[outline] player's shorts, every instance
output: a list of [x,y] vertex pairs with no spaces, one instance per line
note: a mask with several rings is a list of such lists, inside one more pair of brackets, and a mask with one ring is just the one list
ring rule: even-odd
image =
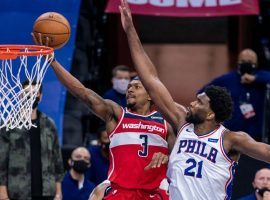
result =
[[159,189],[148,191],[150,190],[132,189],[127,189],[121,188],[114,186],[110,186],[105,190],[104,200],[169,200],[169,197],[166,191],[161,190],[163,189]]

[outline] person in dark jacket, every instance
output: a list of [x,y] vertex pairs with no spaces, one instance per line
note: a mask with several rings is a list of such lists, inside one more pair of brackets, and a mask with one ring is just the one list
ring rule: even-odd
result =
[[85,175],[86,175],[87,179],[94,183],[96,185],[100,184],[102,182],[107,179],[108,175],[109,165],[109,149],[110,141],[107,134],[105,126],[101,126],[98,131],[98,145],[91,146],[89,147],[89,151],[91,155],[91,166],[87,171]]
[[[4,128],[0,130],[0,199],[25,200],[61,200],[61,182],[63,177],[64,171],[61,149],[59,144],[56,127],[53,120],[38,110],[38,105],[42,98],[42,87],[40,87],[39,91],[32,107],[33,107],[31,118],[33,126],[28,131],[25,127],[21,129],[17,128],[10,130],[7,133]],[[22,85],[25,90],[34,90],[38,88],[36,82],[29,83],[25,81]]]
[[120,66],[116,66],[112,71],[112,81],[113,87],[107,91],[105,93],[103,96],[104,99],[109,99],[113,101],[123,107],[126,107],[126,93],[128,85],[130,81],[130,71],[128,67],[123,65],[118,65]]
[[62,186],[63,200],[88,200],[89,197],[91,193],[95,186],[94,184],[85,178],[84,174],[91,164],[90,161],[90,154],[88,150],[83,147],[79,147],[72,151],[71,157],[68,162],[71,169],[66,173],[62,183]]
[[257,141],[261,141],[262,137],[263,118],[264,110],[264,104],[266,88],[266,85],[270,83],[270,72],[257,69],[257,54],[253,50],[249,49],[245,49],[240,52],[238,59],[238,69],[216,78],[199,91],[199,94],[203,89],[209,85],[214,85],[224,87],[231,93],[232,99],[234,103],[234,111],[231,119],[224,122],[224,124],[229,130],[233,131],[237,131],[241,130],[248,133]]
[[254,192],[251,194],[243,197],[238,200],[270,200],[270,169],[266,168],[263,168],[256,172],[254,180],[252,184],[254,188],[255,192]]

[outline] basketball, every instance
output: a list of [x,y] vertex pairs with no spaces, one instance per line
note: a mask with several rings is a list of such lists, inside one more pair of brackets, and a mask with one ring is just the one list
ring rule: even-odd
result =
[[70,25],[67,19],[62,15],[58,13],[54,12],[47,12],[38,17],[34,23],[33,30],[33,32],[36,38],[38,38],[38,33],[42,33],[42,43],[46,45],[46,36],[47,38],[48,36],[49,40],[48,46],[53,48],[56,49],[63,47],[68,41],[70,37]]

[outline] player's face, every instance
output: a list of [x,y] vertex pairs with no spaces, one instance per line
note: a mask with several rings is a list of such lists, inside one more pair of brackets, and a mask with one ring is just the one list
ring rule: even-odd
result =
[[260,189],[265,188],[266,188],[270,189],[270,170],[268,169],[263,169],[257,172],[253,183],[253,187],[256,188]]
[[188,112],[186,116],[186,121],[189,123],[199,124],[204,122],[209,112],[211,112],[210,105],[210,100],[208,96],[204,93],[202,93],[197,95],[197,99],[194,101],[190,103],[190,107],[186,108],[188,109]]
[[150,101],[150,98],[148,94],[142,84],[140,80],[133,80],[129,83],[128,87],[127,94],[126,92],[127,105],[128,108],[132,108],[137,105],[144,105]]

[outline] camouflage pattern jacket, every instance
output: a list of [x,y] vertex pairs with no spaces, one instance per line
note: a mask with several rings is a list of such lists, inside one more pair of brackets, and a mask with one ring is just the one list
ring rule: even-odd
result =
[[[0,132],[0,185],[5,185],[7,187],[9,198],[21,200],[31,200],[31,182],[30,139],[27,129],[14,129],[8,132],[3,129]],[[62,157],[57,135],[56,127],[53,121],[43,113],[39,113],[40,127],[41,151],[43,196],[55,196],[55,182],[61,182],[64,173]]]

